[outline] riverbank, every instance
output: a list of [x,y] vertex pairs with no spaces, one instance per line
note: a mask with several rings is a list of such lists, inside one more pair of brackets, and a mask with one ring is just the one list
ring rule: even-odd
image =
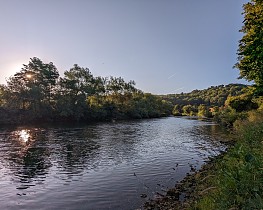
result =
[[159,199],[151,200],[145,203],[143,209],[149,210],[156,209],[154,210],[172,209],[179,210],[190,209],[197,200],[200,199],[203,194],[213,189],[206,184],[208,178],[213,177],[212,172],[214,167],[216,163],[222,159],[224,155],[222,154],[213,158],[201,167],[201,169],[197,171],[188,173],[186,177],[183,180],[176,184],[175,188],[169,189],[164,197],[160,197]]
[[168,190],[166,196],[157,200],[151,201],[145,204],[144,209],[181,209],[200,209],[204,210],[219,209],[263,209],[263,152],[263,118],[261,112],[251,112],[246,120],[239,120],[234,123],[233,134],[235,138],[234,143],[226,152],[213,159],[203,166],[201,170],[187,176],[184,180],[177,184],[175,188]]
[[136,115],[136,116],[123,113],[117,113],[117,112],[113,115],[106,116],[102,117],[89,115],[82,119],[69,118],[63,117],[59,117],[55,115],[39,116],[35,114],[30,110],[19,110],[5,109],[0,107],[0,126],[15,126],[34,125],[57,124],[66,124],[64,125],[71,124],[87,124],[103,122],[111,122],[131,120],[151,119],[167,117],[171,116],[170,112],[164,113],[166,112],[158,113],[154,113],[143,115]]

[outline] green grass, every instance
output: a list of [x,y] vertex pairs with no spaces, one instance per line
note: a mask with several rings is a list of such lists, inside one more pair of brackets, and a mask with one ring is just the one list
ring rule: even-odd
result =
[[229,149],[225,155],[217,160],[213,164],[212,171],[210,168],[208,176],[198,181],[198,186],[197,191],[199,194],[199,198],[194,203],[191,208],[192,209],[210,210],[213,209],[229,209],[233,210],[236,209],[245,209],[249,210],[254,209],[263,209],[263,117],[257,117],[262,116],[261,112],[258,116],[255,112],[248,115],[251,117],[244,121],[236,121],[234,125],[236,141],[235,145]]

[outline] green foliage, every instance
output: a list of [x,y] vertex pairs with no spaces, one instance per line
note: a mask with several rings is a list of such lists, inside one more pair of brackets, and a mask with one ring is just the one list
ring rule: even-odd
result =
[[243,95],[236,96],[232,96],[228,97],[225,103],[226,106],[229,106],[234,109],[238,112],[246,111],[254,109],[257,109],[258,107],[257,103],[253,102],[252,99],[253,98],[252,95],[248,94],[241,94]]
[[249,81],[254,81],[258,87],[259,92],[263,93],[263,33],[263,4],[262,0],[252,0],[252,1],[243,5],[244,13],[243,11],[244,17],[244,22],[243,20],[244,25],[240,31],[245,34],[239,42],[238,57],[238,63],[234,66],[240,70],[240,78],[243,78]]
[[93,114],[95,110],[98,112],[103,112],[106,118],[148,118],[166,116],[171,114],[172,110],[172,105],[168,102],[165,101],[158,97],[148,93],[134,93],[130,95],[125,94],[122,97],[116,98],[114,94],[114,100],[112,99],[113,95],[109,95],[101,97],[99,101],[97,96],[89,97],[88,102],[89,105],[92,109]]
[[261,97],[254,98],[252,99],[254,103],[256,103],[258,107],[259,110],[263,111],[263,96],[259,96]]
[[215,107],[211,107],[209,110],[209,111],[212,116],[213,117],[217,116],[219,114],[220,108],[217,106],[213,106]]
[[166,95],[162,95],[161,97],[175,105],[177,104],[181,106],[181,107],[187,105],[198,106],[202,104],[203,104],[209,107],[218,106],[223,106],[228,96],[235,96],[240,95],[246,92],[246,85],[238,84],[231,84],[227,85],[211,86],[210,88],[202,90],[195,90],[189,93],[172,94]]
[[248,115],[244,112],[239,113],[234,109],[230,107],[225,107],[227,108],[221,108],[214,116],[214,120],[218,122],[222,125],[226,127],[232,127],[233,124],[236,120],[241,119],[245,119],[247,116]]
[[175,116],[181,116],[182,114],[181,115],[182,111],[179,105],[177,104],[176,104],[173,109],[172,114]]
[[188,105],[186,105],[182,107],[182,114],[188,116],[195,116],[198,110],[197,110],[196,106]]
[[198,114],[196,114],[200,117],[212,117],[212,113],[210,112],[208,107],[205,105],[202,104],[198,106]]
[[76,64],[74,64],[73,68],[72,68],[68,71],[64,71],[64,78],[61,78],[60,83],[61,86],[63,90],[67,93],[75,96],[80,95],[84,95],[86,96],[94,94],[95,91],[94,82],[95,79],[88,68],[83,68],[79,66]]
[[21,71],[16,73],[13,77],[10,77],[5,88],[5,99],[6,103],[5,106],[9,108],[27,110],[32,110],[32,114],[40,117],[52,114],[52,106],[55,88],[57,84],[57,80],[59,76],[58,72],[56,68],[52,62],[48,63],[44,63],[38,58],[35,57],[30,59],[29,64],[24,66]]
[[4,106],[6,102],[5,97],[6,99],[6,93],[5,88],[7,88],[3,85],[0,85],[0,107],[4,107]]
[[[161,97],[167,101],[170,101],[174,106],[173,111],[173,115],[178,116],[185,115],[190,116],[209,117],[218,116],[219,108],[224,106],[227,99],[228,98],[245,94],[254,94],[254,89],[241,84],[230,84],[228,85],[213,86],[207,89],[201,90],[195,90],[189,93],[173,94],[162,96]],[[251,108],[255,108],[256,104],[250,101]]]
[[262,176],[263,174],[260,169],[262,166],[262,158],[258,155],[256,150],[250,148],[250,145],[238,143],[228,156],[224,158],[223,162],[221,164],[222,169],[219,173],[219,185],[221,189],[220,192],[220,200],[218,197],[216,200],[219,206],[222,206],[221,209],[226,209],[232,207],[239,209],[254,209],[258,203],[262,208],[262,193],[261,195],[263,189],[262,182],[263,181]]
[[[7,86],[0,86],[0,105],[3,109],[0,110],[0,117],[6,116],[6,113],[16,113],[17,116],[9,116],[10,120],[19,116],[20,121],[24,121],[28,120],[30,122],[42,120],[43,121],[79,121],[104,120],[134,118],[143,118],[167,116],[171,114],[173,105],[160,97],[148,93],[144,93],[136,88],[134,80],[127,82],[121,77],[112,77],[107,78],[99,77],[94,77],[88,68],[81,67],[76,64],[69,70],[64,72],[64,77],[60,78],[57,70],[53,63],[44,63],[38,58],[32,58],[28,65],[24,65],[24,67],[7,81]],[[30,114],[30,118],[25,116]],[[19,124],[19,119],[15,121]]]
[[[262,152],[263,146],[262,142],[263,134],[263,114],[256,111],[248,113],[248,120],[239,120],[235,122],[235,128],[236,144],[225,154],[223,158],[218,160],[214,165],[207,179],[203,179],[199,182],[203,185],[213,186],[214,190],[211,190],[200,198],[194,205],[193,209],[259,209],[263,209],[263,156]],[[253,118],[257,115],[257,119]]]

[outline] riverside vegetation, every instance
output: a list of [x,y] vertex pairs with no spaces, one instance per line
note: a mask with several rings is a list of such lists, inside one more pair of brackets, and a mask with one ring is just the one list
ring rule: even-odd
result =
[[60,77],[57,68],[52,62],[48,63],[44,63],[41,59],[34,57],[18,72],[7,80],[7,85],[0,85],[0,124],[21,124],[37,122],[81,122],[100,121],[120,119],[137,118],[137,119],[159,117],[172,115],[179,116],[188,116],[213,117],[219,114],[225,107],[224,101],[227,99],[229,105],[235,107],[243,103],[243,109],[254,108],[250,99],[252,95],[247,93],[246,89],[247,85],[235,84],[213,86],[204,90],[195,90],[190,93],[173,94],[165,95],[154,95],[150,93],[144,93],[135,87],[135,81],[126,82],[122,77],[95,77],[88,68],[81,67],[76,64],[69,70],[64,72],[64,77]]
[[[183,209],[208,210],[215,209],[221,210],[254,209],[263,209],[263,108],[263,38],[263,0],[253,0],[243,5],[244,25],[240,31],[244,33],[243,38],[239,41],[238,56],[238,61],[234,66],[240,70],[240,77],[250,81],[254,81],[254,85],[243,89],[236,95],[229,95],[225,101],[222,107],[209,107],[202,113],[213,115],[215,120],[230,129],[232,137],[227,151],[204,166],[200,171],[188,176],[174,189],[168,190],[166,198],[149,203],[144,207],[147,209]],[[173,111],[175,115],[181,115],[188,114],[193,115],[201,111],[201,107],[196,110],[197,104],[187,105],[177,104]],[[177,100],[184,94],[172,96],[173,100]],[[195,91],[187,95],[191,96],[199,92]],[[207,105],[211,106],[211,100],[207,100]],[[198,96],[198,102],[204,99]],[[191,101],[195,103],[193,96]],[[203,91],[199,91],[200,95]],[[209,108],[210,112],[206,112]],[[190,113],[188,108],[191,108]]]
[[[195,90],[190,93],[185,93],[162,96],[155,96],[141,91],[135,88],[135,83],[131,81],[127,83],[121,78],[111,78],[93,77],[88,69],[81,68],[77,64],[69,71],[65,71],[65,78],[57,78],[52,82],[46,79],[41,70],[37,73],[39,66],[35,69],[26,69],[35,63],[39,63],[44,66],[53,64],[44,64],[39,58],[32,58],[28,65],[14,76],[9,79],[6,86],[2,84],[0,97],[1,105],[0,113],[2,123],[11,124],[13,119],[16,123],[22,123],[29,119],[32,123],[36,120],[49,121],[77,121],[88,122],[92,120],[104,120],[134,118],[157,117],[171,115],[210,117],[232,130],[235,137],[231,143],[227,152],[212,161],[199,172],[187,177],[176,189],[169,190],[165,198],[145,206],[146,209],[243,209],[263,209],[263,161],[262,146],[263,132],[263,97],[257,94],[257,87],[237,84],[214,86],[204,90]],[[182,194],[185,199],[180,201]]]
[[234,146],[230,147],[226,154],[210,164],[214,167],[211,168],[205,178],[198,179],[196,191],[203,192],[203,196],[200,197],[193,202],[191,209],[259,209],[263,209],[263,156],[262,152],[263,148],[263,117],[262,110],[257,111],[249,111],[246,120],[235,120],[233,133],[235,134],[234,140],[236,141]]
[[[162,96],[156,96],[148,93],[144,93],[136,88],[133,81],[125,82],[123,78],[109,77],[94,77],[88,69],[75,65],[70,70],[65,72],[63,78],[59,77],[58,71],[53,63],[44,63],[38,58],[34,58],[17,73],[7,80],[7,85],[0,85],[0,124],[22,123],[38,121],[81,121],[88,122],[92,120],[106,120],[132,118],[141,118],[166,116],[172,113],[177,116],[184,115],[206,117],[210,117],[230,129],[233,135],[233,140],[225,154],[213,160],[200,171],[183,181],[191,184],[182,184],[192,189],[186,194],[189,199],[182,199],[178,190],[186,191],[184,186],[168,191],[166,198],[148,208],[168,209],[263,209],[263,121],[263,26],[263,0],[252,0],[243,6],[244,10],[244,24],[241,31],[245,34],[239,43],[238,60],[235,67],[240,70],[240,77],[255,83],[251,86],[234,84],[217,86],[201,91],[195,90],[190,93],[185,93]],[[180,198],[184,202],[178,202]]]
[[254,87],[249,89],[245,95],[230,98],[226,100],[226,105],[230,106],[232,110],[224,111],[218,114],[218,119],[225,124],[233,125],[233,132],[235,143],[224,155],[213,163],[211,168],[208,172],[207,176],[197,183],[196,192],[203,192],[203,195],[193,201],[190,209],[263,209],[263,122],[263,73],[263,38],[263,0],[253,0],[243,5],[244,24],[241,31],[245,34],[239,42],[238,57],[238,61],[235,66],[240,70],[240,77],[255,83]]
[[242,209],[263,209],[263,126],[263,115],[262,106],[259,109],[242,112],[242,118],[239,117],[241,113],[236,116],[237,120],[232,124],[231,133],[227,142],[228,148],[224,153],[212,159],[202,167],[200,171],[190,173],[186,178],[176,185],[174,189],[168,190],[165,197],[145,203],[144,209],[171,209],[208,210],[215,209],[222,210],[229,209],[233,210]]
[[7,80],[7,85],[0,85],[0,124],[5,124],[41,122],[61,121],[65,122],[84,122],[110,120],[132,118],[146,118],[166,116],[170,114],[172,109],[172,104],[160,98],[149,93],[144,93],[136,88],[134,81],[125,82],[122,77],[97,77],[93,76],[89,69],[81,67],[76,64],[69,70],[64,72],[64,77],[60,77],[57,68],[52,62],[48,63],[44,63],[41,59],[34,57],[18,72]]
[[[168,190],[165,197],[145,203],[144,209],[173,209],[208,210],[215,209],[222,210],[229,209],[233,210],[242,209],[263,209],[263,115],[263,97],[257,94],[257,87],[247,86],[242,89],[234,96],[227,96],[224,105],[216,109],[203,104],[195,105],[175,105],[176,111],[176,115],[178,115],[178,107],[183,106],[181,115],[196,115],[200,116],[213,117],[213,120],[228,128],[230,132],[227,142],[225,142],[228,148],[224,153],[212,159],[198,171],[190,174],[172,189]],[[198,107],[190,112],[185,112],[185,106],[190,107]],[[207,90],[195,91],[195,94],[210,91],[211,88]],[[193,92],[188,94],[178,94],[181,100],[183,95],[189,97]],[[195,100],[192,95],[191,100]],[[239,85],[234,87],[240,87]]]

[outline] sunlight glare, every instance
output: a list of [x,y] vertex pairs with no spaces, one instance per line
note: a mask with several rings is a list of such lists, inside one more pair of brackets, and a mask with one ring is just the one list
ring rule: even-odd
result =
[[29,79],[33,78],[32,77],[32,75],[30,74],[26,74],[26,77]]
[[21,141],[26,142],[30,139],[30,135],[28,131],[29,130],[22,130],[18,132],[19,136],[19,139],[21,139]]

